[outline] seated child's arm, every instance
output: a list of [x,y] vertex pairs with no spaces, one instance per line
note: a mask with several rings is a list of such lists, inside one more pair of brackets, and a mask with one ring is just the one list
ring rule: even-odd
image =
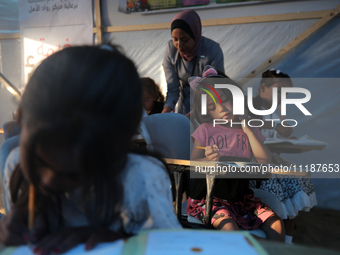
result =
[[248,138],[250,145],[252,149],[253,154],[255,157],[257,162],[262,163],[271,163],[271,154],[267,147],[257,138],[253,131],[250,127],[246,125],[242,125],[243,132],[248,136]]
[[203,148],[200,143],[196,140],[194,140],[194,147],[192,151],[190,159],[192,160],[203,161],[219,161],[220,156],[217,145],[215,144],[212,146],[206,146],[205,149],[206,150],[202,149],[196,148],[199,147]]

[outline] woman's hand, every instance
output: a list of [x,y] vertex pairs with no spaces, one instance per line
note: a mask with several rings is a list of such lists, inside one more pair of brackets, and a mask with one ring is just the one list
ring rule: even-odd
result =
[[167,105],[165,105],[163,109],[162,113],[168,113],[172,111],[173,111],[173,109]]
[[53,234],[48,235],[41,239],[36,244],[33,250],[34,254],[45,254],[43,255],[52,254],[61,254],[69,250],[82,243],[86,243],[85,249],[89,250],[93,248],[98,244],[102,242],[109,242],[117,240],[128,236],[121,234],[112,231],[106,228],[97,228],[85,226],[86,227],[66,228],[61,230]]
[[205,149],[205,154],[206,158],[210,161],[218,161],[220,157],[218,146],[215,144],[212,146],[207,146]]

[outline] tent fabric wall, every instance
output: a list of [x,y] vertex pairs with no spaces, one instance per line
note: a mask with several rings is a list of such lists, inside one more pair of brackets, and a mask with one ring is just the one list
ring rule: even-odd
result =
[[[336,17],[270,67],[279,69],[294,78],[294,86],[308,88],[312,95],[312,100],[306,106],[312,113],[313,117],[304,117],[297,111],[292,111],[290,117],[299,119],[299,124],[294,130],[294,136],[300,136],[307,134],[314,138],[330,143],[323,151],[313,151],[301,154],[283,154],[284,157],[298,164],[323,163],[340,163],[338,155],[339,149],[337,144],[340,140],[340,136],[337,131],[339,123],[338,118],[340,107],[340,89],[339,85],[340,71],[340,18]],[[224,53],[226,74],[235,79],[239,80],[278,51],[318,20],[316,19],[254,23],[203,27],[203,35],[220,43]],[[164,90],[166,85],[161,64],[167,41],[171,39],[169,28],[156,30],[104,33],[104,41],[109,40],[121,46],[124,51],[136,64],[141,76],[148,76],[156,80]],[[197,9],[202,20],[275,14],[327,10],[335,8],[340,2],[339,0],[327,0],[325,1],[293,1],[234,7],[224,7],[216,9]],[[176,12],[172,11],[161,13],[156,12],[145,15],[141,13],[131,14],[125,14],[118,12],[118,1],[102,0],[102,26],[120,26],[171,22],[172,18]],[[20,84],[20,38],[9,40],[0,40],[0,70],[15,85]],[[337,201],[340,197],[340,178],[334,179],[313,179],[316,189],[319,206],[327,208],[340,210],[340,205]],[[0,1],[0,11],[0,33],[17,33],[19,28],[16,10],[16,1]],[[0,125],[11,118],[11,113],[17,106],[5,88],[0,88],[0,98],[2,106],[0,112]],[[259,83],[259,76],[247,85],[256,87]],[[11,8],[11,12],[5,10]]]

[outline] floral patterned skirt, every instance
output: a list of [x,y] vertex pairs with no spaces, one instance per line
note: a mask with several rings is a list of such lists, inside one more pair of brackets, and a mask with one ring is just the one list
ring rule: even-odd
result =
[[[313,184],[309,178],[306,178],[283,175],[273,175],[273,177],[265,181],[262,181],[261,184],[260,189],[270,192],[276,196],[281,202],[282,208],[282,219],[291,219],[297,216],[299,211],[309,211],[313,207],[317,205],[316,195]],[[294,164],[289,161],[281,157],[276,153],[272,153],[272,159],[274,164],[283,165],[287,165]]]

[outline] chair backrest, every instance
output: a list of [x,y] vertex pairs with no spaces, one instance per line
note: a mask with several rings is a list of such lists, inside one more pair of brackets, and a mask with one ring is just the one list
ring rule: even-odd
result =
[[6,159],[7,159],[9,155],[12,150],[19,146],[20,139],[20,135],[16,135],[7,139],[1,144],[0,149],[0,172],[1,170],[0,180],[2,192],[2,200],[3,208],[4,206],[6,212],[9,212],[9,205],[8,198],[5,197],[4,182],[4,175]]
[[159,154],[161,156],[166,158],[183,159],[190,159],[191,148],[190,129],[190,120],[182,114],[174,113],[165,113],[161,114],[155,114],[148,116],[143,119],[141,127],[142,131],[142,135],[146,141],[148,150],[152,151]]
[[5,123],[4,123],[3,127],[5,140],[14,136],[15,136],[19,135],[21,131],[21,126],[16,122],[18,121],[9,121]]
[[0,166],[1,176],[1,180],[3,180],[3,172],[5,167],[5,163],[7,158],[9,154],[15,147],[19,146],[20,136],[21,135],[17,135],[7,139],[1,144],[0,149]]
[[254,192],[254,196],[260,198],[263,203],[267,205],[268,205],[281,219],[283,214],[282,209],[282,205],[280,200],[272,193],[264,190],[252,188],[252,189]]

